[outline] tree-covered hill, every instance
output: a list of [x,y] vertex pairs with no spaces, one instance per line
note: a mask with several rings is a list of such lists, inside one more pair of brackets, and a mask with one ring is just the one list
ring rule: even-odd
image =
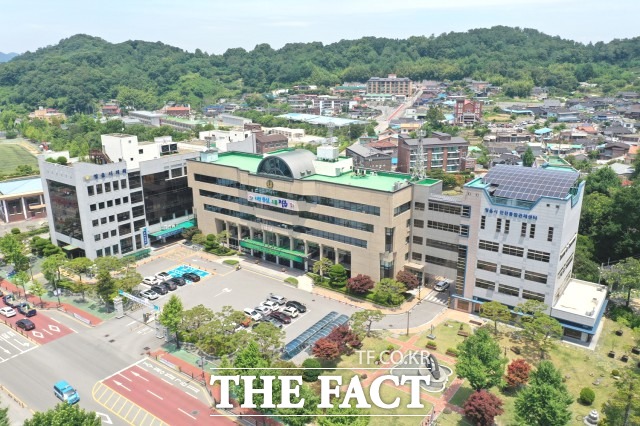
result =
[[18,56],[18,53],[13,52],[7,53],[0,52],[0,63],[5,62],[6,62],[12,59],[13,57]]
[[522,92],[535,85],[566,92],[574,90],[580,81],[598,82],[605,93],[640,85],[635,73],[640,67],[640,37],[586,45],[544,34],[536,30],[504,27],[477,29],[462,33],[449,33],[438,36],[418,36],[403,40],[369,37],[324,45],[318,42],[288,44],[276,50],[265,44],[260,44],[250,51],[240,48],[230,49],[221,55],[210,55],[199,50],[192,53],[158,42],[130,41],[114,44],[86,35],[78,35],[62,40],[59,44],[23,54],[0,66],[0,105],[21,105],[25,110],[41,105],[60,108],[68,112],[90,112],[98,100],[115,98],[136,108],[155,108],[167,101],[188,102],[196,106],[245,92],[260,91],[301,83],[329,86],[346,81],[364,81],[371,77],[394,73],[414,79],[458,80],[467,77],[486,80]]

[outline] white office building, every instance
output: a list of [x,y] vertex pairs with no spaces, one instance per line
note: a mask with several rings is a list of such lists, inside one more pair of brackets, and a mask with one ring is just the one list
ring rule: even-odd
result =
[[63,248],[70,257],[86,256],[91,259],[108,255],[123,256],[149,249],[153,243],[181,233],[182,229],[194,226],[192,193],[187,184],[186,170],[187,160],[198,156],[196,152],[178,153],[177,144],[165,138],[160,138],[156,141],[139,143],[136,136],[121,134],[102,135],[102,150],[92,151],[87,159],[71,158],[65,166],[47,161],[45,156],[38,157],[45,200],[51,212],[48,218],[53,243]]

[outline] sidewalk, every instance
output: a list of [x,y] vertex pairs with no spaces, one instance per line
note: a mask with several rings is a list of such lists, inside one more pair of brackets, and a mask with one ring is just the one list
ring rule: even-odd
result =
[[34,415],[34,411],[27,407],[23,402],[13,395],[9,389],[7,389],[2,385],[0,385],[0,406],[9,408],[8,412],[9,424],[13,426],[20,426],[24,424],[25,420],[29,419]]
[[[103,320],[87,312],[67,303],[61,303],[60,305],[56,302],[42,300],[42,304],[39,297],[32,295],[27,295],[27,301],[38,308],[47,310],[50,309],[56,309],[65,313],[91,326],[95,326],[102,323]],[[2,280],[0,283],[0,288],[9,292],[23,294],[23,289],[6,280]]]

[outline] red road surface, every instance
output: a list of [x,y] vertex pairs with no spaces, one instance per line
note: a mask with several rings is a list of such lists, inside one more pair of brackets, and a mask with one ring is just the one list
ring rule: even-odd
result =
[[225,417],[211,417],[209,406],[193,395],[186,393],[179,385],[173,385],[141,367],[136,365],[125,370],[103,381],[103,383],[163,421],[171,425],[235,425],[234,422]]
[[[35,341],[41,344],[45,344],[65,336],[74,332],[70,328],[42,313],[42,311],[38,311],[37,315],[29,318],[35,325],[35,330],[25,331],[21,329],[16,329],[27,335]],[[15,316],[8,318],[2,317],[0,318],[10,324],[14,329],[16,328],[15,324],[17,321],[26,317],[18,312]]]

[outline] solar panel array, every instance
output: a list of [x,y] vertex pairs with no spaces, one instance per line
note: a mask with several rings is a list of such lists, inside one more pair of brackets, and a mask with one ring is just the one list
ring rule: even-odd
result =
[[579,177],[579,173],[571,171],[565,171],[549,170],[517,166],[499,165],[495,165],[483,179],[484,183],[490,185],[496,189],[492,192],[494,196],[527,201],[536,201],[542,197],[564,198],[568,195],[569,191]]
[[284,348],[282,358],[285,359],[290,359],[308,347],[312,345],[321,338],[325,337],[336,327],[345,324],[349,318],[345,315],[341,315],[334,311],[332,311],[304,332],[287,344]]

